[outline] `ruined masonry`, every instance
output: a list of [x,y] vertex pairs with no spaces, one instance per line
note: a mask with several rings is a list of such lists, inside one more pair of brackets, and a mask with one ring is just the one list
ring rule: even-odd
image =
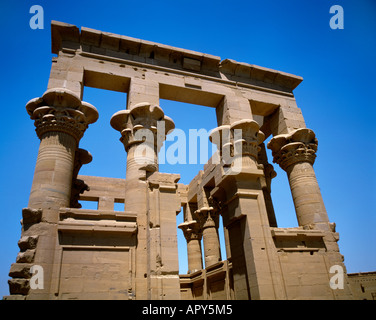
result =
[[[354,299],[338,244],[339,236],[326,211],[314,170],[318,141],[313,130],[306,128],[303,116],[295,101],[293,91],[302,81],[301,77],[249,64],[142,40],[53,21],[51,26],[53,59],[48,88],[41,96],[27,102],[26,109],[35,125],[40,144],[28,206],[22,210],[22,234],[18,244],[20,251],[10,269],[9,294],[5,299],[321,299]],[[174,124],[159,104],[160,98],[215,108],[218,126],[211,134],[226,133],[230,141],[216,140],[219,155],[240,145],[242,170],[235,174],[233,164],[223,161],[217,165],[210,160],[188,186],[178,183],[180,175],[158,172],[158,138],[163,140]],[[80,168],[92,160],[91,153],[78,147],[85,132],[98,119],[98,110],[91,104],[82,100],[84,86],[127,93],[127,105],[112,117],[110,125],[117,131],[127,154],[126,179],[79,175]],[[271,182],[276,174],[266,155],[266,148],[271,149],[274,163],[287,172],[299,227],[281,228],[277,226],[271,195]],[[147,128],[154,133],[155,142],[147,145],[149,156],[142,165],[136,160],[135,153],[142,140],[136,137],[136,131]],[[187,242],[188,274],[179,274],[177,232],[183,232]],[[334,265],[341,266],[345,272],[343,290],[330,289],[329,281],[332,275],[329,270]],[[44,288],[34,289],[30,287],[31,267],[35,265],[43,267]],[[218,230],[220,216],[223,221],[227,261],[221,258]],[[81,209],[80,200],[98,201],[98,210]],[[184,222],[176,229],[176,216],[183,207]],[[125,203],[125,212],[114,211],[114,203]],[[157,122],[164,122],[165,131],[157,137]],[[242,129],[242,138],[237,140],[235,129]],[[271,136],[266,147],[263,141]]]

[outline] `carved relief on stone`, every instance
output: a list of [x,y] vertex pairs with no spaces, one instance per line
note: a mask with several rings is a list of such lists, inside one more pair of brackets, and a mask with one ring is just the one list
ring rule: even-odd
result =
[[42,97],[33,99],[28,102],[26,106],[27,111],[31,119],[35,121],[36,133],[40,139],[46,132],[55,131],[65,132],[73,136],[78,141],[81,139],[89,124],[94,123],[98,118],[98,112],[95,107],[88,103],[81,101],[79,97],[69,90],[64,88],[54,88],[46,91]]
[[308,162],[313,165],[315,160],[318,142],[313,131],[309,129],[303,128],[295,131],[289,134],[285,134],[276,136],[268,143],[267,147],[272,150],[273,160],[274,163],[278,163],[283,170],[285,170],[291,165],[300,162]]

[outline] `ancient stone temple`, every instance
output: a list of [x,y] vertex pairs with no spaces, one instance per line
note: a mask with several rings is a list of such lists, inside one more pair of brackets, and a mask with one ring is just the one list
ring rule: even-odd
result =
[[[339,236],[326,211],[314,170],[318,141],[314,131],[306,127],[302,113],[295,100],[293,91],[302,81],[301,77],[253,65],[165,45],[52,21],[52,53],[57,54],[53,61],[47,90],[27,103],[26,109],[35,126],[40,142],[28,207],[22,210],[22,234],[19,243],[20,251],[10,269],[9,294],[6,299],[296,299],[352,299],[353,295],[337,243]],[[210,134],[210,141],[217,145],[216,159],[212,158],[188,185],[179,183],[179,175],[159,172],[158,151],[175,122],[164,113],[160,98],[216,108],[218,126]],[[93,160],[90,152],[80,148],[80,142],[98,117],[98,110],[91,104],[82,100],[84,86],[128,93],[125,107],[113,115],[110,125],[117,131],[127,154],[126,179],[80,175],[80,168]],[[278,165],[287,173],[299,227],[281,228],[277,226],[271,195],[271,184],[275,172],[270,161]],[[177,232],[183,232],[187,242],[188,274],[179,274]],[[222,260],[218,234],[220,216],[223,222],[227,260]],[[329,284],[334,275],[332,268],[343,271],[342,288],[334,288]],[[98,201],[98,210],[81,209],[79,200]],[[183,207],[184,222],[176,229],[176,216]],[[125,211],[114,211],[114,203],[125,203]],[[273,159],[267,159],[266,147],[272,150]],[[267,146],[263,141],[272,136]],[[36,282],[32,277],[44,276]]]

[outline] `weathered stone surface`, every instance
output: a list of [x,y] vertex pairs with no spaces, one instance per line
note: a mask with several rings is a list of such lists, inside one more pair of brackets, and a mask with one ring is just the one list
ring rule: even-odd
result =
[[23,263],[16,263],[12,264],[9,274],[10,277],[17,278],[26,278],[26,279],[30,278],[31,274],[30,273],[31,264]]
[[8,280],[10,294],[21,295],[27,295],[30,289],[29,280],[25,279],[16,279],[18,278],[14,279]]
[[[374,296],[374,274],[347,277],[346,270],[337,243],[339,236],[326,211],[313,167],[316,158],[317,140],[314,132],[306,128],[302,113],[295,100],[293,91],[303,79],[299,76],[201,53],[110,33],[53,21],[51,26],[53,60],[47,90],[41,97],[30,100],[25,107],[35,125],[40,144],[28,207],[23,209],[22,234],[19,243],[20,251],[10,269],[9,295],[5,299],[240,299],[348,299]],[[188,185],[178,184],[180,175],[159,172],[158,153],[167,135],[174,127],[173,120],[164,114],[161,98],[216,108],[218,126],[210,133],[210,140],[217,145],[218,151]],[[127,153],[126,179],[79,175],[80,168],[92,160],[90,152],[79,148],[79,144],[89,126],[100,116],[96,108],[82,100],[84,86],[128,93],[124,109],[114,114],[109,124],[120,133],[120,139]],[[299,227],[279,229],[272,201],[272,180],[276,175],[266,153],[263,141],[273,135],[268,145],[273,154],[273,161],[287,172]],[[179,275],[176,217],[183,206],[184,222],[178,225],[187,240],[188,274]],[[330,283],[332,265],[343,270],[343,289],[333,290]],[[43,276],[43,288],[30,288],[30,266],[36,266],[36,276]],[[223,261],[218,234],[222,218],[227,260]],[[80,201],[93,201],[99,203],[96,210],[81,209]],[[125,204],[123,209],[114,210],[116,203]]]
[[35,249],[37,245],[38,240],[38,236],[24,236],[18,241],[18,245],[21,251],[25,251],[28,249]]
[[24,295],[13,294],[13,295],[4,296],[3,299],[4,300],[26,300],[26,296]]
[[32,225],[40,222],[42,218],[42,209],[25,208],[23,209],[22,210],[22,214],[23,220],[22,218],[21,223],[22,225],[24,230],[26,230]]
[[19,252],[17,256],[16,261],[18,263],[29,263],[33,262],[35,254],[35,249],[27,249],[27,250],[23,252]]

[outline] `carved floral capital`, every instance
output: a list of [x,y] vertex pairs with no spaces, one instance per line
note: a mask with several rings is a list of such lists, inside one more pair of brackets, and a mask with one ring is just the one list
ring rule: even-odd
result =
[[230,125],[223,125],[216,128],[211,131],[209,137],[211,142],[217,145],[221,157],[224,163],[227,164],[233,160],[230,159],[238,156],[243,157],[249,157],[256,161],[258,157],[258,153],[260,149],[259,145],[264,141],[265,137],[264,133],[260,129],[259,125],[256,121],[249,119],[242,119]]
[[[150,134],[154,135],[150,146],[155,148],[156,152],[158,152],[167,134],[175,127],[172,119],[165,115],[162,109],[158,106],[146,102],[142,102],[134,106],[127,110],[121,110],[114,114],[111,119],[111,126],[116,130],[121,132],[121,136],[120,140],[124,145],[127,152],[132,145],[144,142],[149,143],[148,138],[145,141],[144,134]],[[138,130],[146,130],[142,132],[137,135]],[[157,144],[159,140],[160,145]]]
[[69,90],[62,88],[54,88],[46,91],[42,97],[33,99],[28,102],[26,106],[27,111],[31,119],[35,121],[36,132],[40,140],[46,132],[54,132],[58,131],[67,133],[71,135],[78,141],[81,139],[89,124],[94,123],[98,118],[98,112],[95,107],[88,103],[81,101],[79,97]]
[[282,169],[285,170],[290,166],[296,163],[303,162],[310,162],[313,166],[316,156],[318,142],[313,131],[309,129],[303,128],[304,129],[299,129],[289,134],[285,134],[276,136],[270,140],[267,147],[272,150],[273,162],[279,164]]
[[199,240],[199,242],[202,238],[202,232],[200,228],[199,223],[195,220],[192,221],[184,222],[179,225],[178,228],[180,228],[182,230],[187,241],[188,242],[192,240]]
[[217,228],[218,227],[219,219],[219,211],[216,209],[212,207],[202,207],[194,212],[199,222],[202,229],[210,228],[213,227]]

